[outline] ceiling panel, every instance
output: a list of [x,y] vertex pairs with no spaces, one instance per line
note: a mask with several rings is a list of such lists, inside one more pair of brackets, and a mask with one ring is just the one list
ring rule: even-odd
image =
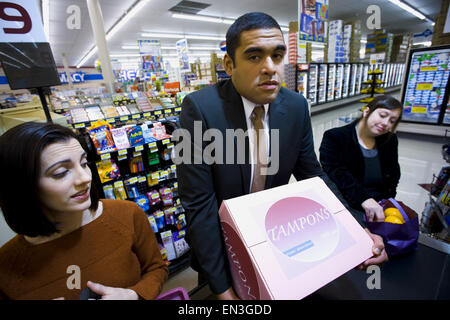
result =
[[[198,22],[172,18],[169,9],[178,4],[181,0],[150,0],[140,12],[118,33],[107,42],[110,53],[137,53],[137,50],[122,50],[122,45],[137,45],[137,40],[142,39],[141,32],[150,32],[190,33],[208,35],[225,35],[229,25],[206,22]],[[94,44],[94,38],[87,9],[86,0],[50,0],[50,23],[51,45],[58,65],[62,65],[61,54],[66,53],[69,65],[77,65]],[[392,33],[421,32],[428,28],[433,29],[431,25],[417,18],[393,4],[388,0],[330,0],[329,13],[330,20],[343,19],[344,21],[361,20],[364,34],[371,32],[366,26],[366,21],[369,16],[366,12],[368,6],[375,4],[381,8],[381,27]],[[270,14],[282,25],[288,26],[289,22],[297,20],[297,0],[225,0],[195,0],[210,5],[205,9],[200,11],[199,14],[232,18],[236,18],[244,13],[254,11],[261,11]],[[99,0],[102,9],[105,29],[109,29],[136,0]],[[406,0],[412,5],[418,8],[425,14],[432,17],[439,13],[442,0]],[[79,5],[81,12],[81,28],[77,30],[69,30],[66,26],[66,21],[69,15],[66,11],[67,7],[72,4]],[[218,47],[219,41],[188,40],[190,45],[205,45]],[[174,46],[177,39],[161,39],[162,45]],[[86,64],[92,66],[97,58],[95,54]]]

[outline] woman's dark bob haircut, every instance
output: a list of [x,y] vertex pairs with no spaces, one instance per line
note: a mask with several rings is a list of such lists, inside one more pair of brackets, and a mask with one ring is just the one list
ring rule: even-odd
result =
[[[71,139],[75,139],[80,142],[77,135],[70,129],[57,124],[47,123],[27,122],[10,129],[0,137],[0,175],[2,179],[0,186],[0,206],[6,221],[10,228],[16,233],[30,237],[47,236],[59,232],[56,225],[47,219],[43,212],[40,197],[39,183],[42,151],[48,146],[55,143],[66,142]],[[98,206],[99,196],[93,185],[91,191],[91,209],[96,210]]]

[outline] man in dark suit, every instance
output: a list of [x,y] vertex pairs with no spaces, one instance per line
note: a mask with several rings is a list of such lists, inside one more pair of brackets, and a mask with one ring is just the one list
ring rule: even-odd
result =
[[[335,193],[339,193],[323,173],[314,151],[312,131],[307,102],[303,96],[281,87],[284,68],[283,60],[286,53],[286,47],[279,24],[271,17],[262,13],[250,13],[239,17],[229,29],[226,36],[227,52],[224,58],[225,69],[231,79],[193,93],[184,98],[180,120],[181,127],[189,132],[191,138],[192,154],[206,151],[209,141],[198,141],[198,127],[205,131],[212,128],[224,137],[224,143],[215,150],[214,156],[225,155],[223,161],[210,164],[205,158],[187,163],[177,164],[177,172],[181,202],[186,211],[188,227],[187,238],[192,250],[192,267],[205,276],[213,293],[217,294],[219,299],[231,299],[237,298],[231,286],[231,282],[218,214],[218,210],[222,200],[282,185],[287,184],[292,173],[299,180],[318,176],[322,177]],[[382,263],[386,258],[381,237],[373,236],[375,245],[381,254],[365,262],[367,264]],[[230,129],[235,131],[253,129],[261,133],[249,134],[245,137],[245,143],[240,144],[238,135],[229,135]],[[261,168],[266,169],[268,175],[261,174]],[[245,164],[239,161],[243,155],[245,159]],[[262,157],[258,160],[257,154]]]

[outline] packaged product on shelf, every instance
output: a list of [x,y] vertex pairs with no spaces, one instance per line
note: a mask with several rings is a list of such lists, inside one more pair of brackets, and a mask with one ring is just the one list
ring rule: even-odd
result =
[[166,249],[167,253],[167,258],[169,261],[173,260],[177,258],[176,251],[175,253],[174,241],[173,236],[171,231],[166,231],[160,233],[163,244]]
[[86,112],[84,108],[76,108],[70,110],[70,114],[72,119],[72,123],[88,122],[89,120],[88,114]]
[[105,196],[106,199],[115,199],[113,187],[112,185],[107,185],[103,186],[103,189]]
[[155,205],[161,202],[160,194],[155,190],[151,190],[146,194],[149,201],[150,205]]
[[99,106],[94,106],[90,107],[86,107],[85,109],[89,118],[90,121],[95,121],[100,119],[104,119],[104,116]]
[[172,207],[164,210],[165,221],[166,225],[174,225],[176,224],[175,215],[175,208]]
[[144,144],[144,139],[142,130],[140,126],[133,126],[129,127],[126,127],[128,139],[130,143],[131,148],[132,147]]
[[128,198],[132,198],[133,199],[138,197],[139,195],[138,189],[136,183],[137,185],[137,179],[138,178],[135,177],[125,180],[125,185],[128,196]]
[[150,166],[155,165],[160,163],[159,158],[158,149],[156,148],[150,148],[149,152],[148,153],[148,161]]
[[157,185],[159,182],[159,172],[153,172],[148,174],[147,173],[147,178],[148,186],[152,187],[153,186]]
[[176,224],[179,231],[180,230],[184,228],[185,226],[186,228],[186,221],[185,214],[180,214],[177,218],[177,220]]
[[167,258],[167,251],[165,247],[158,243],[160,250],[161,255],[164,261],[166,261],[166,265],[169,265],[169,262]]
[[160,123],[162,122],[155,122],[153,125],[153,135],[156,139],[161,140],[165,139],[170,138],[170,134],[169,136],[166,132],[166,128]]
[[145,211],[148,211],[150,206],[147,197],[141,195],[137,197],[136,197],[134,201]]
[[111,158],[106,160],[103,160],[96,163],[97,169],[101,182],[102,183],[104,183],[115,179],[120,177],[120,172],[118,167]]
[[153,133],[152,128],[149,128],[147,123],[145,123],[141,125],[141,129],[143,133],[144,141],[144,143],[148,144],[149,143],[156,142],[157,140],[154,136],[153,138]]
[[131,115],[130,114],[130,112],[126,106],[117,106],[116,109],[119,114],[119,116]]
[[153,215],[149,215],[148,218],[149,221],[151,226],[154,233],[158,233],[158,227],[156,223],[155,219]]
[[169,174],[168,179],[175,179],[177,178],[176,171],[176,165],[172,165],[168,170]]
[[116,199],[126,200],[127,198],[124,186],[123,181],[116,181],[114,184],[114,192]]
[[178,258],[182,256],[189,251],[190,248],[188,244],[185,239],[185,235],[186,231],[184,230],[180,230],[180,231],[173,233],[173,236],[175,251]]
[[[143,160],[141,155],[140,155],[137,155],[130,158],[129,163],[130,172],[132,173],[136,173],[144,171],[144,167]],[[140,152],[138,153],[140,154]]]
[[119,117],[119,114],[116,108],[117,107],[115,107],[111,105],[106,105],[108,106],[102,106],[101,109],[106,118],[112,118]]
[[164,213],[160,210],[159,210],[155,212],[154,211],[153,215],[155,219],[156,223],[157,226],[159,230],[160,230],[164,229],[165,225],[165,220]]
[[147,112],[152,111],[152,109],[148,100],[146,97],[138,97],[137,99],[136,97],[136,102],[139,107],[142,111],[143,112]]
[[130,143],[128,139],[128,135],[126,129],[122,127],[120,128],[111,128],[110,131],[112,135],[115,145],[117,149],[118,150],[130,148]]
[[91,125],[87,130],[96,149],[98,154],[108,153],[117,150],[111,133],[110,131],[111,125],[103,120],[98,120]]
[[127,107],[131,114],[137,114],[141,112],[138,108],[136,104],[131,104],[127,105]]
[[171,188],[174,199],[176,197],[178,197],[178,184],[179,183],[175,182],[172,187],[173,188]]
[[167,148],[163,150],[162,155],[163,160],[168,161],[171,159],[171,154],[173,149],[171,148]]
[[167,187],[164,187],[159,190],[164,207],[165,206],[172,206],[173,204],[173,195],[171,189]]

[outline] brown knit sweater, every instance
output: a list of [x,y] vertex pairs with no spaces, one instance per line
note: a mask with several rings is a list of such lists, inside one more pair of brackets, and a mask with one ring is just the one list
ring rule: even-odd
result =
[[[95,220],[72,232],[61,237],[45,243],[34,245],[26,241],[22,235],[18,235],[0,248],[0,299],[25,299],[29,300],[52,299],[60,297],[67,299],[79,299],[80,290],[85,288],[88,280],[108,286],[133,289],[142,299],[155,299],[160,292],[168,274],[168,270],[161,256],[154,233],[144,212],[134,202],[118,200],[101,200],[103,204],[103,213]],[[68,289],[67,283],[74,284],[74,272],[68,272],[68,267],[74,265],[81,269],[81,289]]]

